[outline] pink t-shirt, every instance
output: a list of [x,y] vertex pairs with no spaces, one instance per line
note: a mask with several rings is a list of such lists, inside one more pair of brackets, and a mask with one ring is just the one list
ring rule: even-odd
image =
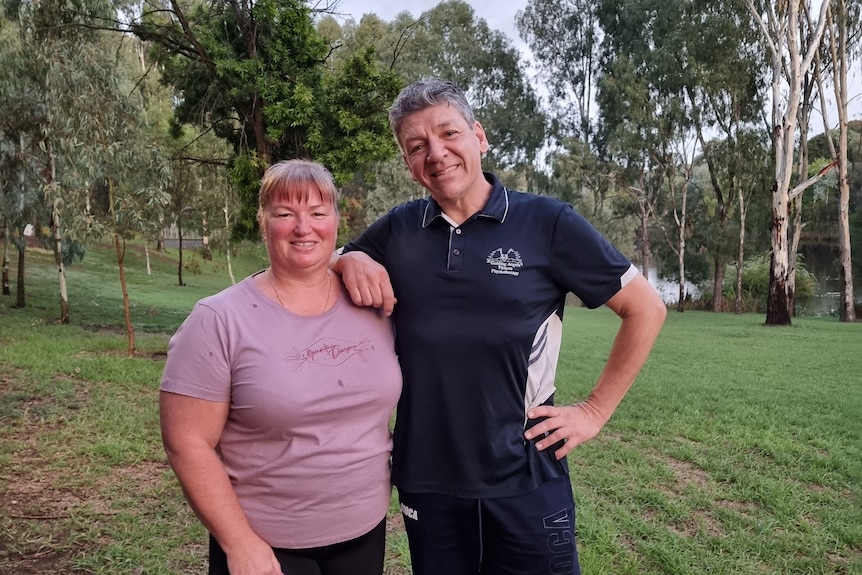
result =
[[368,532],[384,518],[390,501],[390,456],[392,441],[388,425],[401,390],[402,381],[390,321],[376,309],[355,307],[344,290],[331,309],[317,318],[293,315],[264,295],[251,277],[199,302],[171,339],[160,390],[212,401],[230,402],[230,412],[217,449],[252,528],[274,548],[310,548],[346,541]]

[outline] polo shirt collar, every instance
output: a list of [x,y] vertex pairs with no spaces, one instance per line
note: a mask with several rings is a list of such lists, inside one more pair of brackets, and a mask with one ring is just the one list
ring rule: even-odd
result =
[[[494,174],[490,172],[483,172],[485,178],[492,186],[492,191],[484,207],[474,216],[470,218],[471,220],[477,217],[483,217],[496,220],[501,223],[505,221],[509,206],[508,191]],[[436,218],[444,218],[444,215],[438,203],[433,198],[429,196],[423,217],[422,227],[424,228],[431,224]]]

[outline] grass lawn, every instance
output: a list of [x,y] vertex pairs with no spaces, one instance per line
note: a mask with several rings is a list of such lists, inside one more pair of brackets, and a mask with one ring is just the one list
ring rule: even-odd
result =
[[[862,323],[842,324],[833,319],[795,318],[793,328],[766,328],[763,316],[671,312],[650,361],[603,434],[568,456],[578,512],[580,558],[585,575],[668,574],[862,574],[862,440]],[[13,575],[54,574],[204,574],[207,536],[189,509],[166,462],[158,433],[157,390],[168,338],[198,299],[231,285],[223,254],[208,262],[186,251],[198,273],[184,271],[185,286],[177,286],[176,250],[152,255],[152,275],[147,275],[142,250],[130,244],[125,261],[137,353],[129,358],[116,260],[111,246],[91,247],[84,260],[67,269],[71,325],[59,325],[58,281],[50,253],[39,250],[26,251],[27,308],[15,309],[15,259],[12,255],[12,295],[0,296],[0,573]],[[568,308],[558,376],[558,401],[575,401],[587,394],[607,355],[618,321],[610,311]],[[409,555],[398,512],[392,504],[387,548],[387,575],[409,574]],[[248,247],[231,258],[237,280],[266,265],[261,247]]]

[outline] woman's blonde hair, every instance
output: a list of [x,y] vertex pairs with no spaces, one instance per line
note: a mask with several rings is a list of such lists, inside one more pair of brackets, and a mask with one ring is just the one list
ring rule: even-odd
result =
[[336,186],[332,175],[327,168],[317,162],[301,159],[292,159],[278,162],[270,166],[263,175],[259,193],[259,208],[257,214],[258,223],[262,224],[266,208],[274,201],[285,199],[301,202],[306,202],[314,195],[319,194],[325,202],[332,205],[338,214],[338,200],[341,194]]

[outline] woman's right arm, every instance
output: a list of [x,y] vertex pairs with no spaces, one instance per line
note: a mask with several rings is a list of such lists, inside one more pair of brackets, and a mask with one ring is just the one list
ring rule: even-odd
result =
[[185,497],[198,517],[226,553],[231,575],[282,575],[281,568],[270,546],[253,531],[239,503],[223,465],[215,450],[228,415],[229,404],[199,399],[169,392],[161,391],[160,396],[160,415],[162,436],[169,463],[180,481]]

